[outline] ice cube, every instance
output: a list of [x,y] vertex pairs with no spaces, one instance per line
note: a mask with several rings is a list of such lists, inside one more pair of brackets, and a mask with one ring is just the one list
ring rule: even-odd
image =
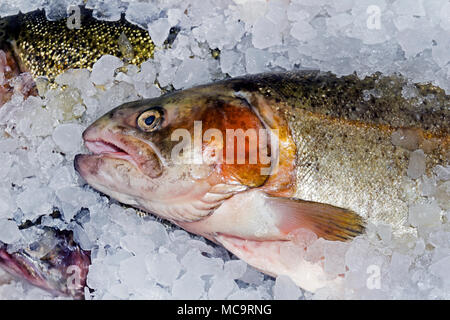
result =
[[173,26],[176,26],[180,21],[182,17],[183,13],[183,12],[181,9],[177,8],[169,8],[167,12],[168,20],[169,24]]
[[252,267],[249,266],[245,272],[240,279],[241,280],[250,284],[260,285],[263,283],[264,275],[260,272]]
[[151,239],[146,236],[135,234],[126,235],[120,239],[120,243],[121,247],[137,255],[141,255],[141,254],[145,255],[150,253],[154,250],[155,246]]
[[447,182],[442,183],[437,187],[435,195],[437,201],[439,205],[440,206],[445,210],[450,210],[450,181],[445,181]]
[[257,22],[253,25],[252,34],[252,42],[255,48],[262,49],[282,44],[281,30],[279,29],[279,25],[274,23],[265,17],[263,17],[255,21]]
[[115,56],[109,55],[104,55],[93,65],[92,72],[90,78],[93,83],[99,85],[104,85],[108,83],[113,81],[115,70],[123,66],[123,61]]
[[2,218],[4,219],[0,219],[0,242],[6,243],[7,244],[11,244],[20,240],[22,237],[17,225],[14,221],[6,219]]
[[291,36],[300,41],[305,42],[315,38],[317,36],[317,32],[308,22],[302,21],[298,21],[293,24],[290,32]]
[[[416,150],[418,148],[422,138],[418,131],[413,129],[398,129],[392,133],[391,138],[392,144],[403,148],[412,151]],[[402,95],[406,98],[414,97],[417,90],[413,87],[405,86],[402,91]],[[408,93],[404,92],[405,88],[408,88]],[[412,90],[415,94],[409,94]]]
[[173,286],[172,291],[172,296],[174,299],[189,300],[195,300],[199,299],[204,295],[205,291],[205,284],[204,282],[197,273],[193,273],[189,271],[183,275],[180,279],[176,280]]
[[394,252],[391,258],[390,271],[390,276],[393,278],[400,279],[404,279],[408,277],[409,269],[411,265],[412,261],[411,257],[408,255],[397,252]]
[[143,286],[145,280],[148,275],[147,269],[145,265],[144,256],[134,256],[121,262],[119,270],[120,279],[128,286],[134,288],[138,288]]
[[240,278],[246,273],[247,269],[247,263],[241,260],[229,260],[231,261],[226,261],[224,265],[224,270],[225,274],[233,279],[238,279]]
[[391,225],[387,224],[379,224],[377,227],[377,232],[380,237],[385,244],[389,244],[391,242],[392,236],[392,229]]
[[421,16],[425,16],[425,11],[423,5],[423,1],[421,0],[397,0],[392,4],[392,8],[397,15]]
[[124,284],[123,284],[119,283],[121,284],[116,284],[109,287],[109,293],[116,297],[120,299],[125,299],[129,298],[130,292],[129,288]]
[[72,223],[68,226],[68,230],[72,230],[75,242],[78,243],[83,250],[91,250],[94,246],[94,244],[84,229],[77,223]]
[[271,60],[273,55],[269,52],[254,48],[248,48],[245,53],[245,58],[246,68],[247,72],[251,74],[264,72],[266,69],[266,67]]
[[440,212],[441,210],[435,201],[431,203],[418,204],[410,206],[409,211],[409,221],[411,225],[419,227],[420,226],[431,226],[436,225],[440,223],[441,217]]
[[248,1],[240,0],[233,0],[239,5],[239,11],[240,17],[242,21],[249,25],[253,25],[256,20],[261,17],[266,13],[267,7],[267,2],[263,0],[246,0]]
[[175,78],[173,82],[173,86],[177,89],[179,89],[187,87],[192,86],[210,81],[210,75],[208,69],[208,65],[206,61],[198,58],[194,58],[192,59],[188,59],[183,61],[177,70]]
[[412,29],[406,29],[398,33],[398,41],[404,52],[407,58],[411,58],[415,56],[426,49],[431,48],[432,41],[427,33],[422,33]]
[[7,176],[12,166],[14,159],[14,157],[9,153],[4,152],[0,153],[0,163],[2,164],[0,167],[0,178],[3,178]]
[[106,265],[99,262],[94,261],[89,267],[89,271],[87,277],[87,285],[92,289],[99,289],[101,290],[109,287],[110,283],[115,282],[118,276],[116,271],[114,272],[116,268],[109,267]]
[[90,97],[96,94],[96,90],[94,86],[91,81],[89,81],[90,76],[90,72],[86,69],[68,69],[63,73],[59,75],[55,78],[55,82],[61,85],[67,85],[79,89],[83,96]]
[[425,160],[425,155],[423,151],[423,150],[419,149],[411,153],[407,170],[407,175],[413,179],[417,179],[425,173],[426,164]]
[[421,192],[423,196],[425,196],[429,197],[434,195],[436,191],[436,181],[434,177],[430,178],[425,175],[422,178],[421,188]]
[[450,166],[446,166],[436,165],[433,170],[439,180],[447,181],[450,180]]
[[16,201],[17,205],[22,211],[25,215],[26,218],[32,221],[40,215],[48,214],[52,212],[53,205],[52,201],[54,198],[54,193],[49,188],[45,187],[32,187],[26,189],[17,196]]
[[[130,2],[126,11],[125,18],[129,21],[139,26],[144,29],[145,29],[150,21],[159,15],[160,11],[157,5],[151,2],[145,3],[147,2],[140,2],[134,1]],[[152,39],[154,41],[153,36]]]
[[13,213],[16,209],[17,207],[15,202],[11,194],[9,189],[5,187],[0,187],[0,218],[8,218],[12,217]]
[[450,264],[450,256],[447,256],[430,265],[429,268],[430,273],[438,277],[448,285],[450,283],[450,279],[448,275],[448,267]]
[[83,127],[77,124],[71,123],[66,123],[68,124],[63,124],[57,127],[53,132],[52,137],[55,144],[59,147],[62,152],[67,153],[75,153],[79,151],[81,147],[82,143],[82,133],[84,129]]
[[216,258],[208,258],[202,255],[198,249],[194,248],[189,250],[181,260],[182,265],[188,270],[192,270],[191,272],[201,275],[212,275],[222,271],[223,269],[223,260]]
[[446,2],[443,6],[439,12],[440,12],[440,24],[441,28],[447,31],[450,31],[450,18],[449,20],[450,14],[450,3],[448,2]]
[[325,246],[324,255],[324,268],[325,272],[332,276],[336,276],[342,274],[344,274],[346,270],[345,259],[346,252],[348,248],[348,244],[343,242],[335,241],[328,241]]
[[177,279],[181,271],[181,264],[179,263],[175,254],[171,252],[161,252],[148,255],[146,259],[146,264],[147,270],[150,276],[157,282],[164,286],[172,286],[174,281]]
[[289,276],[281,275],[276,278],[275,286],[274,284],[273,291],[274,299],[279,300],[297,300],[302,296],[302,292],[299,287],[295,284]]
[[238,76],[244,74],[245,72],[244,65],[243,67],[244,61],[244,56],[241,54],[233,50],[225,50],[221,52],[220,59],[220,63],[221,69],[223,73],[227,73],[231,76]]
[[212,283],[210,288],[208,292],[208,297],[209,299],[218,300],[222,300],[227,298],[237,287],[236,283],[231,279],[222,275],[216,275],[212,277],[211,281]]
[[157,46],[161,46],[167,38],[168,37],[171,26],[167,18],[161,18],[159,19],[154,21],[148,25],[148,29],[150,36],[152,40],[155,44]]
[[153,243],[154,243],[156,247],[162,246],[168,243],[169,241],[169,237],[166,228],[161,223],[154,221],[146,221],[146,223],[142,225],[143,232],[148,235]]

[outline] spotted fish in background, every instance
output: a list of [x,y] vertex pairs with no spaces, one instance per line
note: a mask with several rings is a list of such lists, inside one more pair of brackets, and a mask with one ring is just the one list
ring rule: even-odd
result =
[[[220,244],[253,266],[270,275],[288,275],[302,288],[314,291],[332,282],[339,282],[340,278],[328,279],[320,262],[311,262],[304,256],[312,237],[320,237],[330,241],[347,241],[363,233],[367,222],[390,224],[396,236],[414,233],[414,229],[407,225],[408,205],[421,198],[417,186],[405,185],[411,149],[393,143],[392,134],[408,130],[418,137],[416,148],[425,149],[427,173],[434,165],[448,165],[450,97],[437,87],[417,85],[418,98],[405,99],[400,92],[405,80],[400,77],[384,77],[376,75],[360,80],[354,75],[342,77],[316,71],[306,71],[253,75],[227,80],[167,94],[157,98],[127,103],[112,110],[92,124],[83,134],[85,144],[93,154],[75,157],[75,168],[92,187],[122,202],[155,214],[183,228]],[[271,153],[273,167],[264,162],[238,164],[225,161],[196,163],[174,161],[173,152],[180,140],[173,140],[174,131],[184,128],[195,141],[195,121],[201,121],[203,137],[209,129],[218,129],[224,138],[228,129],[276,131],[277,138],[263,142],[269,151],[276,144],[276,152]],[[237,141],[205,138],[194,156],[206,157],[212,150],[226,158],[227,145]],[[250,159],[254,150],[249,147],[245,149],[246,159]],[[261,169],[272,170],[268,176]],[[431,93],[426,99],[418,100]]]
[[52,21],[47,20],[43,11],[35,12],[3,19],[3,27],[6,32],[3,43],[10,45],[22,72],[30,72],[33,78],[42,76],[52,80],[58,75],[70,68],[85,68],[90,70],[95,62],[102,56],[107,54],[116,56],[123,59],[132,64],[139,65],[153,56],[155,47],[147,31],[140,28],[123,19],[116,22],[99,21],[93,18],[88,10],[83,10],[80,18],[81,27],[70,29],[67,25],[67,19]]

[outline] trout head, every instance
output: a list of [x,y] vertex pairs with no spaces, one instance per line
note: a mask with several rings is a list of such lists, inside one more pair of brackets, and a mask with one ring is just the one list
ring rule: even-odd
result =
[[260,111],[233,91],[227,90],[219,84],[215,86],[205,86],[165,95],[159,98],[127,103],[112,110],[92,124],[83,134],[85,145],[93,153],[89,155],[76,155],[75,168],[86,181],[96,189],[122,202],[156,214],[175,222],[192,222],[209,215],[227,199],[237,193],[253,188],[262,188],[274,193],[287,191],[291,183],[294,158],[293,148],[283,148],[280,153],[280,142],[292,146],[292,141],[286,132],[287,126],[282,127],[281,120],[268,109]]

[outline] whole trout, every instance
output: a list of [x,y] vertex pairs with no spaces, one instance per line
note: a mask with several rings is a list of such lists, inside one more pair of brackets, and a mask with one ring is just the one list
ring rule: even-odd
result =
[[[364,233],[367,222],[389,224],[397,237],[416,232],[408,223],[408,206],[421,200],[417,179],[407,176],[411,153],[418,148],[425,159],[425,173],[429,174],[434,166],[448,164],[450,98],[443,91],[430,85],[414,85],[415,95],[407,99],[401,94],[406,81],[399,76],[383,77],[376,75],[361,80],[353,75],[339,78],[329,73],[306,71],[253,75],[218,82],[164,95],[158,98],[127,103],[112,110],[92,124],[83,134],[85,144],[93,154],[75,157],[75,168],[88,183],[96,189],[120,201],[164,218],[191,232],[201,235],[221,245],[250,264],[270,275],[288,275],[302,288],[313,291],[339,279],[328,279],[324,273],[323,262],[310,262],[304,255],[313,238],[321,237],[329,241],[348,241]],[[290,252],[297,259],[286,259],[286,252]]]

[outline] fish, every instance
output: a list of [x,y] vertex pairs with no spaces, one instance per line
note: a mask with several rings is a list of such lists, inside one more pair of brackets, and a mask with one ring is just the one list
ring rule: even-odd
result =
[[[304,253],[319,238],[334,242],[348,242],[366,234],[367,224],[390,224],[395,236],[400,238],[418,232],[408,221],[408,206],[421,198],[417,179],[408,178],[409,159],[415,150],[423,150],[427,175],[437,165],[448,165],[450,98],[442,89],[430,85],[416,84],[417,97],[406,98],[400,93],[407,80],[399,76],[385,76],[377,74],[360,79],[355,75],[339,77],[329,72],[313,71],[292,71],[241,76],[166,94],[159,97],[126,103],[113,109],[90,125],[83,133],[83,140],[90,153],[76,155],[74,162],[75,169],[91,187],[123,203],[157,216],[220,245],[255,268],[271,276],[287,275],[301,288],[313,292],[321,288],[342,283],[342,275],[330,280],[324,272],[323,261],[309,261]],[[396,143],[395,135],[413,136],[415,143]]]
[[125,60],[129,64],[139,65],[154,56],[155,46],[147,31],[123,19],[116,21],[101,21],[94,18],[91,11],[80,6],[80,27],[68,28],[69,17],[52,21],[47,19],[44,10],[37,10],[30,13],[4,18],[0,26],[5,34],[2,44],[5,51],[9,51],[14,57],[21,72],[28,72],[33,79],[43,77],[53,82],[56,77],[68,69],[82,68],[91,70],[95,62],[104,55],[112,55]]
[[85,295],[85,289],[90,262],[90,252],[82,250],[73,240],[73,235],[71,231],[61,231],[45,227],[39,237],[30,246],[17,250],[11,251],[6,244],[0,242],[0,267],[11,275],[16,279],[25,280],[31,284],[44,290],[56,296],[63,296],[70,297],[74,299],[83,299]]

